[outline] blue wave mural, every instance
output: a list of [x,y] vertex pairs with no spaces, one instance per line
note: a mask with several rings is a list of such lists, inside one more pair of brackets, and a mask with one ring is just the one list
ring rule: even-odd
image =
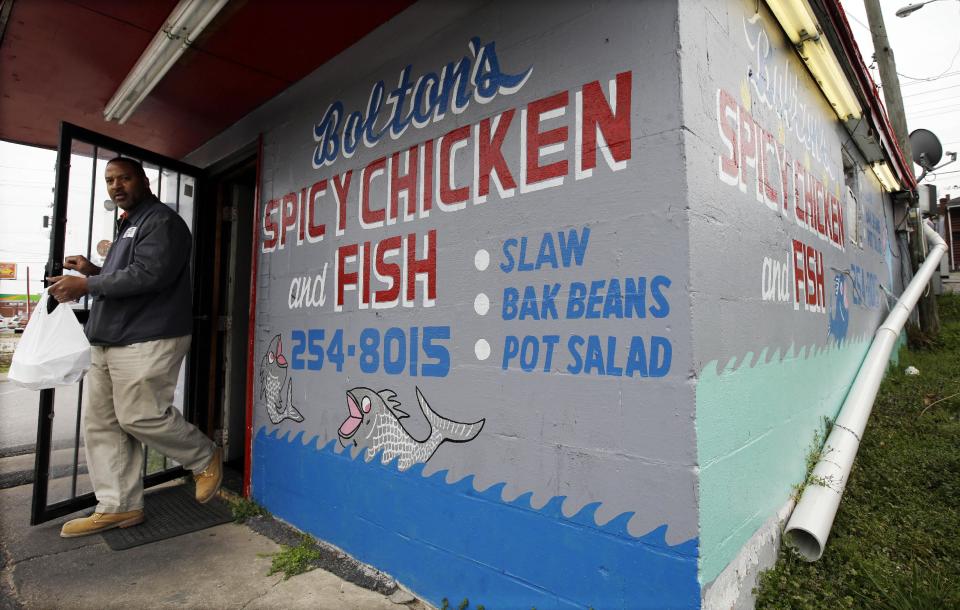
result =
[[701,595],[697,579],[697,538],[672,546],[665,541],[666,525],[638,538],[629,534],[626,525],[633,513],[625,513],[599,527],[594,516],[599,503],[588,505],[570,518],[561,514],[562,497],[554,497],[541,509],[532,508],[529,493],[507,502],[502,498],[503,482],[477,492],[472,476],[448,484],[445,470],[424,477],[422,463],[400,472],[395,465],[351,459],[349,452],[334,452],[335,440],[318,449],[315,437],[304,444],[302,431],[292,438],[268,431],[261,427],[254,440],[252,482],[254,499],[280,518],[347,551],[356,558],[388,573],[438,607],[444,597],[455,605],[467,597],[473,607],[482,604],[489,608],[698,608]]

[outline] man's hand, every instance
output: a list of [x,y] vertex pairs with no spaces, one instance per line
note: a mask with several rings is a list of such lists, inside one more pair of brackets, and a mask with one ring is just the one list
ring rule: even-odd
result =
[[100,273],[101,269],[92,263],[85,257],[81,255],[73,255],[65,258],[63,267],[66,269],[75,270],[86,276],[98,275]]
[[59,276],[47,277],[46,280],[52,284],[49,288],[49,293],[60,303],[77,300],[88,293],[87,284],[87,279],[84,277],[68,275],[66,276]]

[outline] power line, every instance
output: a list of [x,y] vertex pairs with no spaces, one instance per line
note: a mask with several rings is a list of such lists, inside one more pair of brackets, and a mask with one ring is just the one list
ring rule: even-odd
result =
[[[919,79],[914,80],[914,82],[905,83],[901,85],[901,88],[913,86],[946,78],[950,78],[957,75],[960,75],[960,71],[950,72],[951,73],[944,74],[935,78]],[[912,77],[901,75],[899,73],[897,74],[906,78],[912,78]]]
[[960,84],[956,84],[929,90],[913,93],[907,95],[901,96],[906,98],[933,93],[956,88],[960,87]]

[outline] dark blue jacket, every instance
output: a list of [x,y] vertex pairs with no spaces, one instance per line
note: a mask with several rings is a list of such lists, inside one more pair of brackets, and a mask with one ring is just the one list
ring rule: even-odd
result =
[[157,339],[177,337],[192,334],[190,259],[192,239],[188,226],[176,212],[151,195],[138,204],[119,225],[117,236],[108,253],[100,274],[88,278],[88,289],[93,302],[85,331],[92,345],[121,346]]

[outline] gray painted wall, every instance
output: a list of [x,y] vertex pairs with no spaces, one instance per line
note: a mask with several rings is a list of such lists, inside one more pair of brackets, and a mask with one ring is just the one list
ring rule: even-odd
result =
[[[789,497],[792,485],[804,477],[804,457],[823,416],[835,416],[877,326],[886,314],[886,299],[880,287],[900,292],[900,261],[894,234],[892,205],[764,3],[715,1],[680,3],[684,141],[690,208],[691,294],[697,398],[698,461],[700,468],[701,583],[709,583],[752,535]],[[795,169],[799,167],[843,206],[844,235],[840,240],[828,202],[824,232],[797,221]],[[822,295],[809,307],[805,304],[806,255],[795,265],[795,239],[815,250],[822,261]],[[845,197],[844,151],[855,167],[853,181],[861,210]],[[760,155],[740,146],[751,132],[766,143]]]
[[[460,442],[443,443],[428,458],[423,474],[445,471],[448,483],[470,476],[477,491],[502,482],[504,502],[529,493],[535,510],[559,495],[566,518],[595,503],[597,527],[622,514],[628,534],[639,537],[660,529],[668,546],[691,541],[698,535],[690,318],[687,198],[681,128],[676,3],[654,1],[589,3],[421,3],[411,8],[189,156],[191,162],[207,166],[263,134],[260,224],[283,221],[274,202],[326,179],[352,172],[345,231],[336,234],[337,210],[331,182],[317,204],[317,222],[327,223],[323,241],[297,244],[295,227],[283,248],[259,252],[255,361],[256,368],[254,429],[315,438],[317,448],[336,441],[359,460],[373,457],[352,444],[366,428],[353,436],[347,392],[359,387],[396,392],[408,434],[423,439],[434,429],[418,408],[417,389],[437,414],[460,423],[485,422]],[[469,200],[457,211],[431,210],[430,215],[375,228],[361,227],[359,195],[368,166],[379,158],[439,139],[459,127],[468,126],[472,137],[454,159],[455,184],[473,185],[475,126],[512,108],[516,113],[502,145],[505,163],[519,184],[522,180],[522,112],[530,103],[564,92],[570,96],[562,114],[544,118],[540,130],[567,128],[563,149],[542,149],[541,163],[568,162],[562,184],[501,197],[493,186],[485,204]],[[314,164],[314,128],[334,101],[341,101],[346,113],[366,108],[373,84],[382,80],[390,91],[405,65],[412,65],[411,80],[470,54],[468,43],[474,35],[484,43],[495,41],[500,68],[511,75],[533,70],[522,87],[438,120],[337,159],[330,165]],[[384,309],[362,308],[353,289],[339,312],[334,305],[338,248],[415,233],[420,257],[425,234],[437,231],[436,301],[426,307],[419,282],[415,304]],[[601,152],[591,176],[577,175],[577,94],[596,81],[608,101],[617,75],[630,74],[630,156],[611,167]],[[375,373],[360,367],[361,337],[376,335],[382,344],[389,328],[403,329],[406,343],[428,326],[449,327],[449,370],[443,377],[386,373],[381,349]],[[607,300],[611,280],[646,283],[642,317],[584,319],[565,316],[574,282],[604,281],[597,295]],[[586,235],[590,240],[581,265],[506,273],[505,245],[518,257],[518,240],[529,239],[527,262],[536,258],[544,234]],[[544,284],[559,288],[556,300],[560,320],[503,319],[505,293],[530,287],[540,307]],[[311,329],[324,329],[323,348],[342,330],[344,352],[355,349],[338,372],[328,356],[321,370],[295,369],[311,357],[295,352]],[[546,366],[544,340],[534,370],[524,370],[518,357],[503,365],[510,338],[539,337],[558,336],[552,364]],[[290,306],[290,293],[304,277],[314,281],[326,264],[325,303],[317,306]],[[581,371],[567,341],[595,336],[607,374]],[[643,343],[648,361],[659,341],[661,374],[623,376],[630,344]],[[382,209],[389,197],[385,176],[370,183],[372,208]],[[304,473],[285,483],[307,489],[316,484]],[[482,316],[475,305],[479,292],[489,297],[489,312]],[[477,356],[480,339],[490,344],[490,357]],[[666,576],[650,585],[669,590],[672,576]],[[489,253],[489,266],[476,265],[479,250]],[[362,407],[363,390],[351,393],[356,407]],[[622,566],[639,581],[653,578]],[[662,344],[671,347],[668,369]],[[397,463],[406,470],[402,447]],[[264,227],[261,244],[273,234]],[[608,359],[615,340],[615,364]]]

